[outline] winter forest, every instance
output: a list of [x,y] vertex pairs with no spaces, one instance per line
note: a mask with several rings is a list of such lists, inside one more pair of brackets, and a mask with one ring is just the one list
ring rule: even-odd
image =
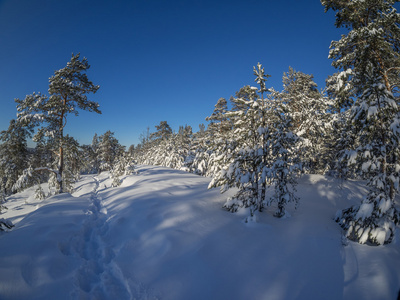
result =
[[[18,118],[10,121],[9,128],[1,132],[1,199],[4,204],[7,196],[37,184],[36,197],[42,199],[56,193],[72,192],[72,185],[80,175],[110,171],[114,186],[118,186],[121,175],[133,172],[133,164],[159,165],[213,178],[208,188],[221,187],[221,193],[231,188],[237,188],[235,195],[227,199],[224,207],[232,213],[243,207],[248,208],[247,221],[256,220],[256,215],[273,202],[279,204],[275,217],[284,217],[287,203],[301,201],[296,195],[296,180],[300,174],[326,174],[342,178],[361,178],[367,180],[368,193],[360,205],[344,209],[336,215],[336,220],[345,231],[346,236],[361,243],[380,244],[388,243],[392,240],[396,224],[400,223],[400,212],[395,206],[395,197],[399,191],[400,161],[400,145],[399,80],[400,66],[398,53],[400,44],[399,15],[393,7],[394,1],[368,1],[343,4],[339,1],[321,1],[326,10],[336,10],[336,26],[349,28],[349,33],[331,44],[329,55],[339,72],[326,79],[326,88],[319,90],[312,76],[290,68],[283,76],[281,92],[268,85],[268,75],[260,62],[253,68],[254,82],[239,88],[229,100],[220,97],[207,120],[209,125],[200,124],[197,133],[189,126],[180,126],[179,131],[174,133],[166,121],[161,121],[153,133],[149,129],[140,137],[141,143],[126,150],[110,131],[94,137],[91,145],[79,145],[73,137],[62,134],[70,114],[77,116],[79,109],[101,114],[98,104],[87,99],[100,88],[87,79],[86,71],[90,68],[87,59],[74,54],[65,68],[57,71],[49,80],[49,95],[33,94],[22,100],[16,98]],[[46,194],[40,186],[45,182],[49,183],[52,193]],[[273,185],[275,194],[267,199],[265,191]],[[36,145],[34,149],[27,148],[27,140],[32,137]],[[3,220],[2,228],[12,226]]]
[[[346,245],[348,240],[371,246],[391,244],[395,238],[400,220],[400,210],[398,203],[400,188],[400,15],[394,7],[395,1],[384,0],[364,1],[321,0],[326,11],[331,10],[336,13],[335,27],[349,29],[338,41],[332,41],[327,53],[337,71],[326,79],[326,87],[320,88],[313,80],[313,76],[290,67],[283,74],[281,87],[269,87],[268,65],[255,62],[248,70],[254,74],[254,82],[244,82],[230,99],[220,98],[197,130],[183,124],[176,133],[164,119],[153,130],[149,128],[140,136],[140,144],[123,147],[111,131],[94,135],[91,145],[80,145],[75,138],[64,133],[70,118],[79,117],[79,110],[101,114],[101,104],[89,99],[100,87],[91,81],[88,60],[79,54],[73,54],[66,66],[53,74],[49,79],[48,94],[34,93],[23,99],[15,99],[17,116],[0,135],[0,213],[6,212],[9,197],[33,187],[35,199],[43,201],[57,195],[74,192],[78,181],[88,174],[107,176],[112,187],[119,187],[127,175],[137,176],[138,166],[160,166],[192,173],[209,179],[208,189],[220,189],[226,200],[223,206],[225,212],[240,213],[245,224],[256,224],[260,216],[273,207],[272,215],[281,221],[290,216],[286,208],[290,205],[296,207],[304,201],[296,188],[303,175],[316,174],[338,179],[342,182],[362,182],[366,191],[359,203],[348,207],[341,207],[333,217]],[[6,218],[0,218],[1,235],[13,235],[14,224]],[[35,144],[34,149],[27,146],[31,138]]]

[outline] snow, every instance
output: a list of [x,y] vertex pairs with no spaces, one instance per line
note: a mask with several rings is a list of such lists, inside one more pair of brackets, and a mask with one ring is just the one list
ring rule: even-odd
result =
[[363,220],[366,218],[370,217],[372,213],[374,206],[374,204],[372,203],[362,203],[358,211],[355,219],[357,220],[359,219]]
[[[137,166],[138,175],[123,176],[121,186],[113,188],[108,173],[85,176],[76,184],[76,191],[72,194],[61,194],[39,202],[33,198],[35,187],[10,197],[6,203],[8,210],[0,216],[11,221],[16,225],[10,232],[0,233],[0,299],[286,299],[396,299],[400,286],[400,245],[398,228],[393,242],[389,245],[372,247],[351,242],[346,246],[342,246],[342,232],[333,218],[337,210],[359,203],[366,191],[363,182],[338,180],[321,175],[303,175],[297,187],[300,204],[296,211],[293,206],[286,207],[291,218],[279,219],[272,216],[276,206],[254,216],[257,222],[243,223],[243,214],[233,214],[221,208],[227,198],[236,191],[229,191],[221,195],[218,189],[207,190],[209,179],[180,171],[160,167]],[[386,233],[376,232],[377,238]],[[267,192],[272,195],[272,188]]]
[[378,112],[378,108],[375,106],[371,106],[368,108],[367,119],[371,118],[371,116],[374,117]]
[[348,158],[348,165],[354,164],[356,162],[357,156],[358,155],[357,151],[349,151]]

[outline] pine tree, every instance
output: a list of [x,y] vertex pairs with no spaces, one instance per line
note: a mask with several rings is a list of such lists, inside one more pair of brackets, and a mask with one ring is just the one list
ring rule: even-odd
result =
[[160,124],[155,126],[157,130],[157,131],[151,134],[151,138],[154,139],[159,139],[164,140],[168,138],[168,137],[172,135],[172,130],[170,126],[167,122],[168,121],[161,121]]
[[[260,172],[261,190],[260,202],[263,203],[265,201],[267,176],[266,172],[268,164],[269,164],[268,160],[269,148],[267,143],[271,130],[270,126],[267,126],[267,118],[266,114],[271,112],[270,108],[267,107],[266,102],[267,102],[264,97],[264,93],[272,91],[266,88],[266,82],[270,75],[266,74],[264,69],[260,63],[258,63],[257,68],[253,66],[253,73],[256,77],[255,81],[260,87],[258,91],[260,95],[261,99],[261,126],[258,127],[257,131],[260,136],[261,141],[262,161]],[[259,205],[259,210],[261,211],[263,205]]]
[[4,188],[2,183],[0,183],[0,214],[5,210],[9,209],[3,204],[6,202],[6,193],[5,188]]
[[83,156],[81,148],[79,144],[72,136],[66,135],[64,138],[64,154],[65,158],[64,173],[64,188],[66,192],[73,193],[73,183],[79,180],[82,167],[84,163],[82,158]]
[[396,95],[396,90],[399,85],[400,61],[398,50],[400,46],[400,16],[393,6],[397,1],[375,0],[355,1],[321,0],[326,10],[332,9],[336,12],[336,27],[347,27],[351,31],[340,40],[332,42],[331,46],[330,57],[334,60],[332,64],[348,73],[348,81],[352,88],[354,100],[348,119],[353,131],[350,137],[356,140],[345,150],[341,160],[359,172],[367,179],[368,193],[361,204],[338,212],[336,219],[345,231],[347,237],[360,243],[379,244],[389,243],[393,237],[395,224],[399,224],[399,211],[395,207],[394,199],[399,190],[400,155],[399,151],[400,131],[399,99]]
[[[57,161],[56,149],[54,149],[54,144],[50,138],[45,139],[44,137],[39,140],[36,140],[36,145],[30,160],[29,163],[30,167],[34,170],[37,170],[37,172],[33,172],[32,176],[35,183],[41,183],[48,182],[52,172],[48,172],[48,169],[53,169]],[[56,186],[52,185],[52,187],[58,188],[58,184],[56,181]]]
[[357,134],[355,143],[358,147],[347,150],[345,158],[348,165],[352,166],[367,179],[368,194],[361,204],[338,212],[336,219],[346,231],[346,236],[361,243],[383,244],[391,241],[395,230],[395,223],[399,224],[400,218],[400,211],[395,208],[394,197],[399,188],[400,168],[400,117],[396,103],[392,93],[387,90],[381,77],[379,77],[371,64],[365,75],[368,79],[363,95],[358,98],[351,111],[352,128]]
[[135,151],[135,147],[132,143],[132,145],[130,145],[127,151],[132,158],[133,158]]
[[265,86],[265,82],[269,75],[265,75],[264,70],[260,63],[254,69],[255,80],[258,84],[260,88],[250,87],[244,87],[237,94],[241,97],[231,99],[233,110],[227,113],[226,116],[233,125],[232,139],[221,143],[220,152],[221,153],[216,161],[220,163],[221,167],[221,171],[214,176],[208,188],[222,186],[221,193],[233,187],[240,189],[237,193],[225,203],[224,207],[233,212],[237,211],[241,207],[249,208],[249,216],[245,221],[252,221],[256,219],[255,212],[261,211],[264,205],[266,184],[266,173],[268,161],[267,137],[268,133],[267,124],[267,99],[264,98],[264,93],[268,91]]
[[114,133],[109,130],[99,137],[98,154],[98,158],[100,162],[100,171],[108,171],[112,170],[116,159],[124,152],[124,148],[114,136]]
[[3,190],[6,194],[10,194],[13,186],[22,174],[24,169],[28,167],[30,156],[27,145],[27,139],[32,136],[33,130],[31,126],[24,126],[20,123],[14,120],[11,120],[8,130],[0,132],[0,140],[3,144],[0,144],[0,180],[3,180],[4,184]]
[[206,148],[205,152],[201,153],[203,159],[207,159],[207,170],[205,173],[206,176],[219,176],[221,169],[230,159],[229,155],[227,156],[223,154],[229,153],[228,148],[231,148],[232,136],[232,123],[227,115],[228,111],[227,102],[225,98],[220,98],[215,105],[212,115],[205,119],[210,122],[207,128],[205,140]]
[[39,182],[37,189],[35,191],[35,199],[40,200],[42,200],[46,198],[46,195],[41,186]]
[[91,173],[99,173],[100,171],[99,151],[99,139],[97,133],[95,133],[95,134],[93,137],[92,142],[88,150],[89,152],[90,166],[91,164],[92,170],[91,168]]
[[64,128],[67,123],[67,116],[70,114],[78,115],[78,109],[85,110],[101,114],[98,103],[88,100],[87,94],[92,93],[96,93],[99,87],[93,84],[88,78],[85,72],[90,68],[86,58],[80,59],[80,54],[73,55],[67,66],[55,72],[53,76],[49,78],[49,97],[38,94],[29,95],[23,100],[17,99],[19,115],[19,122],[26,123],[37,126],[41,126],[35,136],[35,140],[39,140],[43,137],[49,137],[53,139],[56,147],[58,148],[58,166],[54,169],[49,169],[56,177],[58,184],[60,193],[64,192],[64,151],[65,143]]
[[302,166],[298,152],[298,143],[299,139],[297,135],[292,132],[294,120],[291,106],[283,100],[276,99],[273,104],[272,110],[275,115],[273,127],[275,129],[271,134],[268,141],[273,161],[267,172],[268,177],[275,187],[275,193],[267,203],[268,206],[275,202],[279,206],[274,216],[281,218],[287,216],[286,206],[289,202],[293,202],[297,205],[299,199],[295,196],[297,182],[296,178],[302,169]]
[[206,118],[207,121],[211,121],[208,127],[209,134],[210,133],[212,138],[218,138],[219,135],[223,135],[227,131],[230,129],[231,125],[228,118],[227,118],[226,114],[228,110],[227,106],[227,102],[225,98],[220,98],[217,102],[213,111],[212,115]]
[[203,176],[207,176],[208,174],[210,156],[211,152],[207,146],[207,137],[205,128],[205,124],[199,124],[199,131],[193,134],[193,137],[190,146],[189,152],[186,158],[184,163],[186,170],[192,173]]
[[327,151],[325,141],[328,131],[329,114],[327,114],[328,106],[328,102],[317,89],[317,85],[313,80],[313,76],[295,70],[289,66],[289,71],[283,75],[283,91],[275,96],[288,106],[292,120],[290,130],[300,138],[299,143],[299,151],[300,159],[303,163],[303,167],[310,173],[323,173],[327,166],[328,162],[323,159],[324,155]]

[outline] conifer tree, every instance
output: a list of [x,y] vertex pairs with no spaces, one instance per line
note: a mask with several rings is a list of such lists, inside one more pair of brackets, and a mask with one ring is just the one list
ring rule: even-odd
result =
[[30,156],[27,145],[27,139],[32,136],[33,130],[31,126],[24,126],[15,120],[11,120],[8,129],[0,133],[0,141],[2,142],[0,145],[0,178],[3,182],[3,192],[7,194],[11,193],[13,185],[17,182],[18,178],[23,174],[23,170],[28,167]]
[[99,173],[100,169],[99,152],[99,139],[97,133],[95,133],[95,134],[93,137],[92,142],[88,150],[89,151],[89,155],[90,163],[92,167],[92,172],[97,173]]
[[109,171],[113,169],[116,159],[124,152],[124,148],[119,142],[117,138],[115,138],[114,133],[109,130],[99,137],[98,152],[98,158],[100,162],[100,171]]
[[313,80],[313,76],[295,70],[289,66],[289,71],[283,75],[283,92],[277,93],[275,97],[288,106],[287,109],[290,113],[292,120],[290,130],[300,138],[299,143],[299,151],[300,159],[303,163],[303,167],[309,172],[314,173],[323,173],[328,163],[323,159],[324,155],[327,151],[325,141],[329,129],[328,125],[329,115],[327,114],[328,102],[317,89],[317,85]]
[[126,174],[126,171],[128,167],[129,162],[129,158],[127,153],[122,153],[115,159],[114,164],[110,171],[110,177],[112,180],[112,187],[116,187],[121,185],[121,181],[120,177]]
[[44,137],[48,137],[52,138],[58,151],[58,165],[53,169],[47,169],[55,175],[57,180],[60,194],[64,191],[64,170],[65,166],[64,157],[65,140],[64,129],[67,123],[67,117],[71,114],[78,115],[78,109],[85,110],[101,114],[98,103],[88,100],[87,94],[96,93],[99,87],[93,84],[87,77],[86,72],[90,67],[86,58],[80,59],[80,54],[72,55],[71,59],[64,68],[57,70],[49,80],[49,97],[38,94],[29,95],[23,100],[16,99],[20,122],[32,124],[36,126],[40,126],[34,140],[39,140]]
[[189,152],[185,160],[185,166],[188,171],[195,174],[203,176],[208,176],[210,155],[212,152],[208,149],[207,142],[207,137],[205,128],[205,124],[199,124],[199,131],[193,134],[193,137],[190,146]]
[[187,126],[180,126],[178,133],[173,135],[168,138],[166,155],[165,155],[163,163],[161,165],[172,168],[180,170],[185,169],[184,165],[186,157],[189,155],[189,151],[191,143],[192,135],[193,135],[191,126],[185,125]]
[[268,158],[267,139],[268,131],[266,114],[271,112],[267,109],[267,100],[263,94],[268,91],[265,86],[265,82],[269,76],[265,74],[261,64],[254,68],[255,81],[259,84],[259,88],[246,86],[235,94],[241,97],[231,98],[233,110],[226,114],[233,126],[232,139],[220,148],[221,153],[217,161],[221,163],[221,171],[214,176],[208,188],[222,186],[221,193],[233,187],[237,187],[239,191],[225,203],[224,207],[231,211],[236,211],[241,207],[248,207],[250,214],[246,221],[252,221],[256,219],[255,214],[256,210],[261,211],[264,205],[265,197],[266,181]]
[[[32,169],[38,171],[33,173],[33,178],[36,183],[43,183],[48,181],[50,176],[53,172],[48,172],[47,169],[53,169],[53,167],[57,161],[57,156],[54,151],[54,144],[50,138],[45,139],[44,137],[39,140],[36,140],[36,143],[33,155],[31,157],[29,164]],[[56,183],[56,184],[58,188],[58,183]]]
[[269,135],[268,145],[271,151],[272,162],[267,172],[267,176],[275,188],[275,192],[269,201],[267,201],[267,205],[277,202],[278,208],[274,215],[280,218],[287,216],[286,207],[289,202],[294,202],[296,206],[299,200],[295,193],[295,187],[297,183],[296,178],[303,168],[300,160],[298,143],[299,139],[297,135],[292,131],[294,118],[291,111],[292,107],[282,99],[275,99],[272,105],[272,110],[275,116],[272,126],[275,130]]
[[161,121],[160,124],[155,126],[157,130],[153,133],[151,134],[151,138],[154,139],[163,140],[167,139],[171,134],[172,136],[172,130],[170,126],[167,122],[168,121]]
[[64,179],[64,183],[65,191],[72,193],[73,191],[73,183],[80,179],[81,170],[84,163],[82,158],[83,156],[81,148],[78,142],[72,136],[66,135],[64,139],[64,154],[65,158]]
[[221,154],[229,152],[228,148],[231,148],[232,136],[232,123],[228,116],[227,117],[228,109],[226,98],[219,98],[215,106],[212,115],[205,119],[210,122],[206,131],[206,135],[207,155],[202,153],[203,157],[207,158],[207,169],[206,176],[218,176],[223,165],[225,165],[230,158]]
[[399,55],[400,43],[400,17],[393,5],[399,1],[377,0],[353,1],[321,0],[326,11],[330,9],[336,11],[336,26],[349,28],[349,33],[342,36],[341,40],[332,42],[329,56],[334,60],[332,64],[348,74],[347,78],[352,87],[354,99],[348,120],[353,130],[351,137],[356,140],[344,151],[341,161],[359,171],[367,179],[368,193],[361,204],[338,212],[336,219],[345,231],[347,237],[360,243],[379,244],[389,243],[393,237],[395,224],[399,224],[399,212],[395,206],[394,199],[399,190],[400,155],[399,151],[400,143],[400,130],[399,99],[396,95],[400,79],[400,59]]
[[6,202],[6,193],[2,183],[0,181],[0,214],[5,210],[9,209],[3,204]]

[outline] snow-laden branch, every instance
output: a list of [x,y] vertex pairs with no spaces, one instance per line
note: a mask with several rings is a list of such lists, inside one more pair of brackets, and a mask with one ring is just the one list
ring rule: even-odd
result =
[[36,172],[46,171],[51,172],[55,174],[57,179],[57,182],[62,182],[62,178],[58,170],[52,169],[48,167],[41,167],[35,168],[29,167],[23,171],[23,173],[18,179],[11,189],[14,191],[18,191],[22,190],[29,185],[29,180],[33,175]]

